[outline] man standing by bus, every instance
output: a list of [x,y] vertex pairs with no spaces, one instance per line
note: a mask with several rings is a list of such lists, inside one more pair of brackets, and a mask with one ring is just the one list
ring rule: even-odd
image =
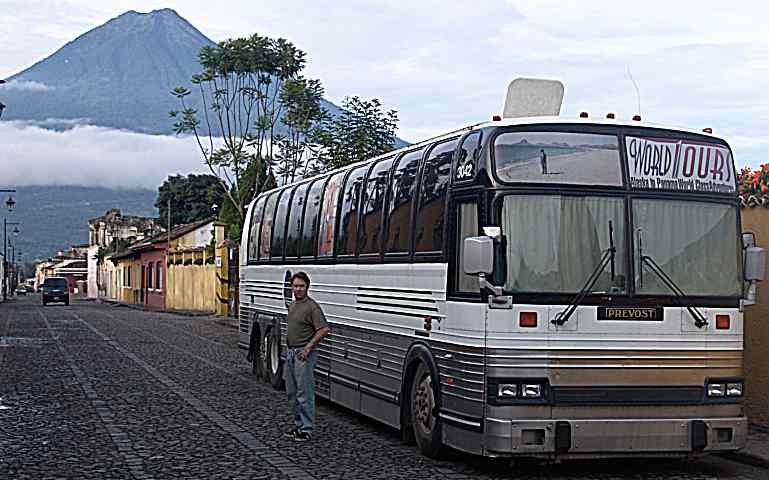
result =
[[314,369],[317,358],[316,346],[331,330],[319,305],[307,295],[311,281],[305,272],[298,272],[290,278],[295,302],[290,306],[287,318],[287,329],[286,383],[289,405],[296,427],[285,435],[297,442],[310,441],[313,430],[315,415]]

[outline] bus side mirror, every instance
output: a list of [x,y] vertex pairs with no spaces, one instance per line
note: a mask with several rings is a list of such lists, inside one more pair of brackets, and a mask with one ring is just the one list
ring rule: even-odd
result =
[[758,281],[763,281],[765,277],[766,253],[764,249],[759,247],[752,246],[745,248],[745,256],[744,279],[749,282]]
[[470,275],[485,274],[490,274],[493,270],[493,256],[494,249],[493,240],[486,235],[481,237],[469,237],[464,239],[464,249],[463,268],[465,273]]

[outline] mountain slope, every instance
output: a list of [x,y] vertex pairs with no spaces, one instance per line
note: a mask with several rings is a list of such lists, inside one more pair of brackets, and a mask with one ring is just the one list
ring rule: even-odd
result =
[[[4,211],[2,215],[8,222],[19,222],[20,234],[15,238],[10,235],[14,227],[8,226],[8,236],[16,246],[16,251],[23,251],[23,260],[44,259],[61,250],[66,250],[71,244],[87,244],[89,237],[88,220],[104,215],[110,208],[120,208],[124,215],[151,216],[157,217],[157,211],[153,206],[158,193],[153,190],[118,190],[102,188],[71,186],[30,186],[17,188],[17,192],[13,196],[17,203],[14,212]],[[3,194],[2,203],[7,198],[7,194]]]
[[[73,123],[83,123],[153,134],[170,134],[174,132],[168,112],[179,108],[178,101],[169,93],[177,86],[191,87],[190,77],[201,70],[198,60],[198,53],[202,47],[216,44],[170,8],[147,13],[127,12],[83,34],[40,62],[7,79],[8,83],[2,90],[3,102],[8,105],[3,118],[10,120],[26,120],[50,128],[65,128]],[[324,100],[324,106],[333,113],[338,112],[338,107]],[[189,98],[195,108],[200,106],[194,95]]]

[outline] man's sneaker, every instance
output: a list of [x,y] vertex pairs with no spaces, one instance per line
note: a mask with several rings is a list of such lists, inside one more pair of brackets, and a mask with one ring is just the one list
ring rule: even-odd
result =
[[292,439],[296,442],[306,442],[311,440],[311,434],[306,432],[296,432],[296,433]]
[[297,434],[299,433],[298,429],[294,429],[290,431],[284,433],[284,437],[292,439],[294,439]]

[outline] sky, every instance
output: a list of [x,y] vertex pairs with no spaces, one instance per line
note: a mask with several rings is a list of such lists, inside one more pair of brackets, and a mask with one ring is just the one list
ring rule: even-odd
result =
[[[208,0],[165,1],[0,0],[0,78],[7,78],[51,54],[77,36],[131,9],[142,12],[171,7],[214,41],[256,34],[286,38],[308,53],[305,76],[321,79],[328,99],[338,104],[348,95],[380,99],[385,106],[399,112],[399,136],[411,143],[501,114],[506,85],[515,77],[539,77],[562,80],[566,91],[561,115],[574,117],[583,111],[600,118],[613,111],[619,119],[628,119],[638,112],[649,123],[695,129],[710,127],[733,146],[737,166],[758,166],[769,161],[769,43],[765,34],[769,8],[767,2],[649,1],[638,4],[587,0],[570,2],[566,0],[388,1],[222,1],[215,9]],[[169,174],[203,171],[200,156],[191,140],[147,136],[86,126],[58,133],[4,121],[0,125],[0,161],[7,183],[102,183],[112,186],[155,188]],[[70,159],[78,168],[54,174],[46,168],[54,151],[59,159]],[[161,167],[146,152],[161,148],[169,161]],[[136,156],[125,152],[125,144],[136,146]],[[14,165],[35,165],[35,169],[16,169]],[[106,166],[104,158],[118,159]]]

